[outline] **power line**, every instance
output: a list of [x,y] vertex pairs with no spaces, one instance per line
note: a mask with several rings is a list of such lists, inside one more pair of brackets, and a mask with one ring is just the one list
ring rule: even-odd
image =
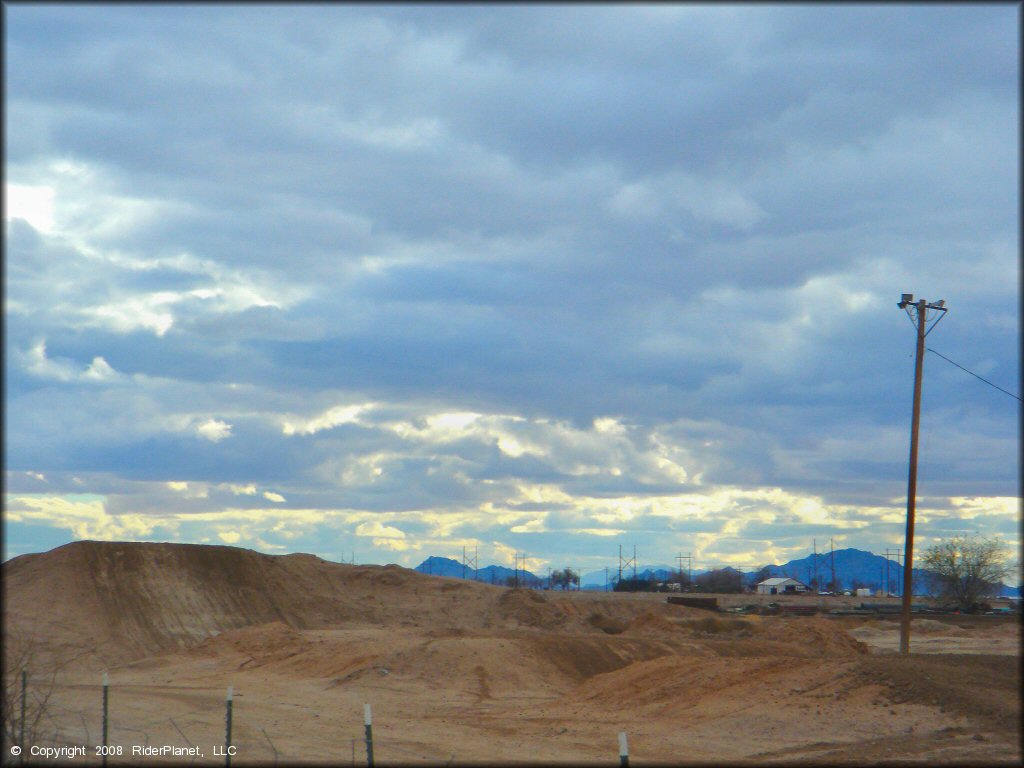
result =
[[985,383],[1010,396],[1020,401],[1023,399],[1019,396],[1014,394],[1000,387],[967,369],[934,350],[935,349],[927,348],[927,351],[931,352],[950,363]]

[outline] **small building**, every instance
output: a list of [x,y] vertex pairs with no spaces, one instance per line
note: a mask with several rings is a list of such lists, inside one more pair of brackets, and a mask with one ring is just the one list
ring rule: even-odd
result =
[[795,579],[787,577],[776,577],[764,580],[757,585],[757,593],[762,594],[802,594],[810,591],[807,586]]

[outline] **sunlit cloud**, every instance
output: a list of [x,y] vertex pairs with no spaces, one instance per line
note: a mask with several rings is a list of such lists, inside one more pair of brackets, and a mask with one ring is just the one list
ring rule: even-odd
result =
[[15,184],[7,182],[5,186],[5,196],[4,201],[5,217],[8,221],[17,218],[25,220],[37,230],[44,233],[52,232],[54,225],[54,203],[55,191],[53,187],[42,185],[35,185]]
[[223,421],[211,418],[195,425],[195,432],[201,437],[212,442],[218,442],[231,436],[231,425]]

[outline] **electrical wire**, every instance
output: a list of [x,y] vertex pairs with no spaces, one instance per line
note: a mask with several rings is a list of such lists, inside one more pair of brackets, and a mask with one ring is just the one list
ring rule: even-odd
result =
[[1020,401],[1023,399],[1019,396],[1014,394],[1000,387],[967,369],[933,349],[927,347],[927,351],[931,352],[955,366],[966,372],[985,383],[1006,394]]

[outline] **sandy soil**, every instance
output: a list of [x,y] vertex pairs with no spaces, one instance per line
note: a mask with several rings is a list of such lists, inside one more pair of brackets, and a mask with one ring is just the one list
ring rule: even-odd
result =
[[619,731],[627,732],[632,764],[842,763],[867,764],[882,762],[1020,764],[1020,623],[1003,617],[915,618],[910,657],[898,656],[898,622],[868,618],[737,616],[666,604],[664,596],[597,593],[538,593],[426,576],[400,568],[332,564],[308,555],[272,557],[234,548],[82,542],[4,563],[6,675],[17,669],[12,658],[32,638],[32,688],[42,690],[54,661],[76,657],[59,675],[38,740],[39,746],[89,746],[87,762],[95,763],[102,722],[101,672],[109,672],[109,743],[124,748],[109,764],[170,763],[171,757],[131,756],[132,746],[199,747],[195,765],[222,763],[228,685],[232,687],[232,765],[310,762],[365,765],[363,704],[372,705],[375,764],[617,763]]

